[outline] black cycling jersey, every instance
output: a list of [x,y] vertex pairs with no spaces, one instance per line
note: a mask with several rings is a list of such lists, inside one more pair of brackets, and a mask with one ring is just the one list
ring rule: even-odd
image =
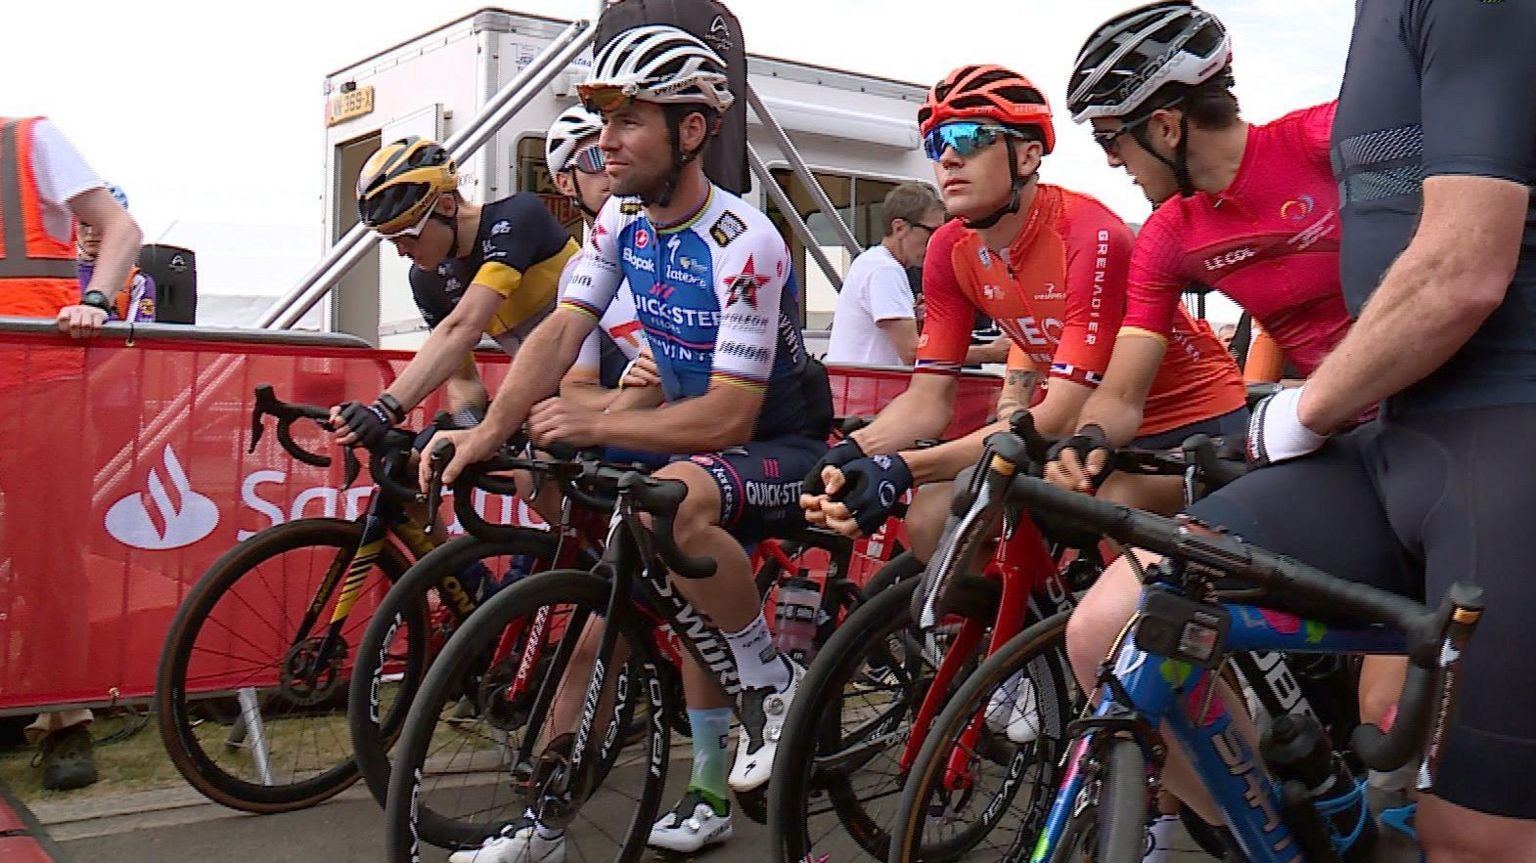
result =
[[518,341],[554,308],[561,274],[566,262],[580,248],[537,196],[530,193],[519,193],[484,206],[473,247],[466,257],[446,260],[433,272],[412,266],[410,281],[415,301],[428,327],[435,327],[448,316],[471,284],[482,284],[506,298],[486,327],[486,333],[502,342],[509,335]]
[[[1343,230],[1341,261],[1343,289],[1352,314],[1356,316],[1394,259],[1404,250],[1416,229],[1425,177],[1448,175],[1492,176],[1529,186],[1536,178],[1536,95],[1529,83],[1536,79],[1536,4],[1511,0],[1358,0],[1355,28],[1334,127],[1333,162],[1341,187]],[[1392,410],[1433,410],[1536,402],[1536,202],[1533,198],[1516,273],[1505,300],[1457,355],[1433,374],[1390,401]]]

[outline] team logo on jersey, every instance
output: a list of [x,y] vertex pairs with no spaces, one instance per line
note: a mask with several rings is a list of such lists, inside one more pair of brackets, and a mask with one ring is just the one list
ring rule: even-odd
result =
[[991,267],[991,254],[988,248],[984,246],[979,249],[978,256],[980,262],[983,267]]
[[725,211],[716,221],[710,229],[709,233],[719,246],[726,247],[735,239],[746,231],[747,225],[740,217],[729,211]]
[[650,240],[649,232],[641,228],[636,234],[634,243],[636,248],[642,250],[648,247]]
[[754,258],[750,255],[742,272],[726,280],[727,291],[726,306],[733,306],[740,302],[752,309],[758,308],[758,290],[770,280],[769,275],[756,273]]
[[457,278],[450,277],[445,281],[444,290],[449,293],[459,292],[462,288],[462,282]]
[[637,200],[625,200],[620,203],[619,208],[621,215],[632,216],[640,214],[643,208],[643,204]]
[[1304,220],[1315,209],[1315,201],[1312,196],[1304,194],[1293,200],[1288,201],[1281,206],[1280,214],[1282,218],[1290,221],[1297,222]]
[[511,228],[509,220],[501,220],[494,224],[490,232],[491,236],[506,234],[511,234]]

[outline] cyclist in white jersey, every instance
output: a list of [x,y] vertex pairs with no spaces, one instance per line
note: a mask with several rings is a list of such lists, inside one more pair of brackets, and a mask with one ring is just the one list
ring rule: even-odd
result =
[[[800,480],[824,451],[832,411],[824,377],[817,385],[802,343],[796,290],[784,241],[766,216],[707,181],[697,158],[732,101],[722,60],[698,39],[674,27],[646,26],[623,32],[600,52],[580,93],[605,119],[600,141],[615,197],[602,209],[561,307],[529,337],[481,427],[451,434],[458,453],[443,475],[450,483],[465,465],[485,459],[526,420],[536,443],[598,444],[680,455],[655,475],[685,482],[689,493],[676,518],[675,535],[684,553],[715,559],[718,573],[708,580],[674,580],[674,587],[724,632],[740,674],[743,733],[728,788],[741,793],[767,782],[780,729],[802,670],[775,650],[760,608],[743,544],[798,526]],[[626,279],[656,359],[665,403],[657,409],[596,412],[564,399],[546,398]],[[730,835],[727,791],[697,769],[685,797],[657,829],[677,841],[667,847],[697,848]],[[720,767],[730,720],[727,699],[712,675],[686,659],[683,674],[694,739],[715,749],[695,752],[695,763]],[[529,815],[478,850],[453,859],[481,863],[561,863],[565,858],[564,834]],[[550,725],[560,727],[571,717],[556,704]]]

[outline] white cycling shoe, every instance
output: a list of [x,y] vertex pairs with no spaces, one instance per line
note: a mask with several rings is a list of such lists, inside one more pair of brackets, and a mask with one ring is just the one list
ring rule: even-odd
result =
[[753,791],[767,783],[771,775],[774,756],[786,717],[797,690],[798,684],[805,672],[797,663],[785,658],[791,669],[791,682],[782,693],[770,687],[744,689],[740,695],[742,724],[738,750],[729,779],[729,787],[738,794]]
[[449,858],[449,863],[566,863],[565,835],[552,839],[541,838],[534,825],[528,824],[508,834],[489,838],[477,849],[467,849],[454,852]]
[[683,854],[695,853],[708,846],[725,842],[732,837],[732,826],[729,806],[724,814],[717,814],[713,807],[696,791],[689,790],[673,811],[662,816],[652,828],[647,844],[652,847]]

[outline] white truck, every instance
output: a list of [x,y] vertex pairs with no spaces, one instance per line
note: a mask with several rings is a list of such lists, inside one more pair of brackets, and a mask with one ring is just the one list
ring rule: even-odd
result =
[[[568,27],[567,21],[487,8],[347,66],[326,77],[326,231],[333,243],[356,223],[355,180],[365,159],[383,143],[412,134],[443,140],[474,117],[492,96],[532,62]],[[862,248],[879,241],[878,208],[892,186],[911,179],[932,183],[931,169],[920,151],[915,117],[925,86],[749,54],[749,83],[811,170]],[[575,100],[575,86],[591,61],[587,50],[506,124],[478,154],[461,165],[461,188],[472,201],[491,201],[520,190],[538,193],[580,241],[580,215],[557,194],[544,166],[544,131],[557,114]],[[425,329],[406,284],[407,263],[385,244],[363,258],[325,302],[329,329],[351,333],[385,348],[415,348],[425,338]],[[749,140],[802,217],[834,268],[845,274],[851,256],[805,186],[793,177],[789,159],[756,112],[749,114]],[[807,299],[806,328],[815,351],[818,332],[828,327],[836,299],[834,287],[756,177],[746,197],[774,218],[790,243]]]

